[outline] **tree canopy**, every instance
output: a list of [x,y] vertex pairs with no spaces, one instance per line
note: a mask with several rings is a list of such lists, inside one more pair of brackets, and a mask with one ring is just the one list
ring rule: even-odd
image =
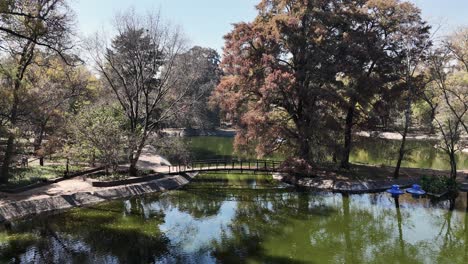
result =
[[[420,11],[410,3],[397,1],[310,1],[264,0],[257,6],[258,14],[254,21],[236,24],[232,32],[225,36],[226,42],[221,66],[225,74],[212,99],[219,104],[222,110],[233,117],[241,131],[236,138],[236,145],[256,144],[258,155],[268,153],[284,145],[294,149],[296,155],[310,162],[320,161],[327,158],[325,154],[337,149],[336,142],[344,142],[342,161],[347,164],[351,142],[351,133],[357,117],[368,116],[372,104],[382,96],[385,87],[395,87],[401,78],[400,73],[408,52],[415,53],[422,48],[428,36],[429,27],[420,19]],[[403,40],[411,37],[414,41],[409,51]],[[344,131],[344,137],[339,136],[340,131]]]

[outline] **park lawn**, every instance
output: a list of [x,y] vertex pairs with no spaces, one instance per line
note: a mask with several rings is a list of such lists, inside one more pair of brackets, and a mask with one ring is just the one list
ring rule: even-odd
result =
[[[62,177],[64,176],[65,169],[65,165],[49,165],[43,166],[36,165],[23,168],[16,168],[12,169],[12,175],[7,184],[0,184],[0,189],[12,189],[21,187],[47,180]],[[84,166],[78,165],[69,165],[69,171],[74,172],[79,171],[84,169]]]

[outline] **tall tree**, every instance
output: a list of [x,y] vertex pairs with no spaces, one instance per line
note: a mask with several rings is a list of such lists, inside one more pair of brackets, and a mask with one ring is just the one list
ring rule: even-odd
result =
[[458,61],[459,66],[463,71],[463,69],[468,72],[468,25],[457,30],[449,36],[447,40],[443,43],[445,47],[449,50],[454,59]]
[[70,43],[71,13],[64,0],[51,0],[23,1],[10,0],[6,1],[2,1],[0,7],[0,46],[3,52],[12,59],[8,61],[12,67],[2,68],[6,77],[4,81],[7,91],[9,99],[9,108],[5,111],[8,120],[7,124],[9,132],[0,172],[0,182],[8,182],[9,168],[14,154],[15,140],[15,135],[14,131],[19,121],[19,107],[23,90],[23,81],[27,69],[33,63],[35,51],[39,48],[55,51],[63,56],[65,51],[71,47]]
[[66,123],[64,119],[76,113],[82,105],[94,99],[99,91],[98,82],[96,78],[92,75],[86,67],[82,66],[71,66],[66,63],[57,55],[51,56],[44,54],[38,54],[35,64],[28,69],[25,80],[25,86],[29,86],[28,92],[25,96],[26,106],[22,109],[26,122],[25,130],[29,130],[33,132],[34,138],[33,148],[39,159],[42,166],[44,154],[53,154],[51,153],[44,153],[43,139],[46,134],[53,137],[55,132],[59,132],[61,128]]
[[221,67],[225,74],[215,92],[212,99],[220,105],[222,111],[231,115],[239,129],[235,141],[237,148],[250,144],[256,145],[256,150],[259,155],[268,153],[285,145],[293,149],[295,155],[308,162],[317,161],[324,158],[325,150],[330,134],[326,129],[334,124],[333,114],[335,106],[334,100],[340,99],[333,91],[333,86],[340,84],[336,80],[337,68],[340,48],[339,41],[344,37],[338,26],[343,14],[342,4],[337,1],[269,1],[264,0],[257,7],[259,14],[253,22],[236,24],[233,31],[225,36],[226,41]]
[[399,178],[399,171],[406,152],[406,140],[412,121],[412,108],[414,102],[424,89],[427,82],[424,75],[422,73],[421,66],[424,62],[430,50],[432,44],[429,36],[428,27],[423,27],[425,23],[419,19],[411,22],[416,24],[409,26],[405,23],[405,28],[402,29],[402,35],[400,39],[403,45],[404,60],[401,64],[405,65],[401,68],[400,73],[402,85],[405,87],[404,92],[405,103],[404,126],[402,133],[401,132],[402,137],[397,162],[394,173],[394,178]]
[[210,95],[218,84],[221,76],[221,72],[219,67],[220,57],[218,53],[213,49],[196,46],[186,52],[178,56],[176,60],[175,67],[181,67],[185,69],[189,68],[191,70],[181,77],[191,80],[187,82],[191,84],[184,100],[188,105],[183,112],[178,112],[172,119],[170,123],[180,127],[197,128],[205,129],[219,126],[219,111],[216,109],[210,109],[208,102]]
[[352,143],[352,132],[359,114],[368,115],[369,107],[378,95],[382,93],[382,88],[391,83],[397,82],[408,77],[407,71],[414,72],[414,62],[420,57],[421,49],[426,48],[430,27],[420,18],[420,10],[410,3],[397,0],[372,0],[368,1],[353,1],[351,17],[346,32],[350,41],[346,51],[344,75],[351,80],[344,93],[346,112],[344,135],[344,145],[341,163],[341,168],[349,168],[349,159]]
[[369,1],[336,1],[331,0],[315,1],[263,0],[257,7],[259,14],[253,22],[236,24],[233,31],[227,35],[221,68],[226,72],[213,96],[223,110],[234,117],[240,130],[236,138],[236,145],[256,144],[258,154],[264,154],[286,144],[296,150],[296,155],[308,161],[318,161],[325,158],[330,146],[337,141],[336,132],[340,130],[341,117],[344,111],[344,146],[341,161],[342,167],[348,168],[352,137],[352,131],[358,116],[368,115],[369,107],[381,91],[380,87],[399,78],[397,73],[404,57],[401,35],[412,30],[425,34],[428,28],[420,18],[418,9],[406,2],[377,0]]
[[185,52],[184,39],[179,29],[170,26],[164,23],[159,15],[150,14],[146,16],[141,16],[132,11],[116,16],[115,30],[117,34],[112,40],[111,46],[103,49],[101,43],[97,43],[92,54],[98,69],[106,84],[113,93],[123,109],[128,120],[128,159],[131,175],[137,175],[137,162],[149,136],[161,129],[162,124],[179,112],[190,106],[184,101],[189,91],[192,79],[183,77],[191,70],[189,64],[184,67],[175,67],[180,54]]
[[[445,59],[446,66],[450,65],[453,71],[458,75],[461,80],[465,80],[468,73],[468,27],[464,27],[453,33],[443,44],[443,50],[442,54]],[[446,78],[444,78],[444,72],[440,72],[436,71],[434,77],[437,82],[438,86],[444,94],[444,101],[452,113],[459,121],[466,133],[468,133],[468,122],[467,118],[461,114],[468,110],[468,88],[465,83],[464,85],[456,84],[452,83],[448,86],[445,84]]]
[[[434,121],[442,138],[442,142],[441,147],[447,155],[449,159],[451,168],[451,177],[456,179],[457,173],[456,153],[460,150],[460,140],[463,134],[468,135],[466,128],[468,121],[468,108],[467,104],[468,98],[468,72],[466,71],[462,62],[455,64],[450,50],[446,47],[436,50],[429,60],[428,68],[432,82],[428,86],[425,92],[426,101],[433,101],[432,97],[436,97],[436,100],[440,102],[440,106],[436,109],[431,109],[436,113]],[[430,108],[433,105],[429,104]]]
[[[4,0],[0,2],[0,34],[2,38],[0,38],[0,47],[6,50],[10,50],[14,46],[29,43],[39,46],[47,50],[54,51],[65,59],[66,52],[72,48],[69,35],[73,19],[73,15],[65,0],[34,0],[30,1],[14,0]],[[24,43],[17,43],[22,40]]]
[[[451,167],[451,177],[456,179],[457,173],[456,153],[460,148],[460,140],[463,134],[468,136],[468,69],[467,65],[468,55],[468,28],[461,28],[444,40],[440,48],[434,51],[428,63],[428,70],[432,81],[424,93],[425,100],[436,114],[434,116],[434,121],[442,137],[442,142],[441,147],[448,156]],[[435,108],[431,102],[438,101],[440,106]]]

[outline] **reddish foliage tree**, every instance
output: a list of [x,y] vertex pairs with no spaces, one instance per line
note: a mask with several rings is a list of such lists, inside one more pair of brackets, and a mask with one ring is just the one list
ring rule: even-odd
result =
[[349,154],[352,128],[358,111],[371,103],[381,91],[380,86],[389,82],[395,82],[404,57],[400,34],[427,34],[427,28],[420,19],[418,10],[410,4],[398,1],[368,0],[349,1],[327,0],[316,1],[264,0],[257,6],[259,14],[253,22],[234,24],[234,30],[227,35],[221,67],[226,73],[211,99],[233,118],[239,129],[235,142],[238,148],[254,144],[259,155],[266,154],[286,145],[294,150],[291,154],[312,163],[323,160],[328,153],[337,151],[338,133],[345,127],[345,152],[342,156],[346,164]]
[[306,5],[300,1],[263,1],[258,5],[259,15],[254,22],[236,24],[233,31],[225,37],[226,43],[221,67],[225,72],[225,76],[215,91],[212,98],[223,110],[231,115],[240,130],[235,141],[237,147],[255,143],[258,155],[264,155],[286,144],[295,150],[294,154],[308,161],[320,159],[323,152],[319,151],[329,134],[322,128],[328,128],[334,123],[333,110],[336,105],[335,100],[340,100],[336,93],[330,92],[332,85],[339,85],[335,77],[338,70],[337,60],[340,49],[338,48],[342,35],[326,28],[335,21],[340,21],[341,5],[327,5],[330,1],[311,1]]

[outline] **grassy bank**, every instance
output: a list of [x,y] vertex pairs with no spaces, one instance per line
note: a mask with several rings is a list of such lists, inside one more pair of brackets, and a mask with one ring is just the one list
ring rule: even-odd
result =
[[[12,169],[10,178],[8,184],[0,184],[0,189],[11,189],[25,186],[43,181],[60,177],[64,177],[66,169],[65,165],[49,165],[43,166],[35,165],[24,168],[16,168]],[[69,172],[74,172],[82,170],[85,167],[74,165],[69,165]]]

